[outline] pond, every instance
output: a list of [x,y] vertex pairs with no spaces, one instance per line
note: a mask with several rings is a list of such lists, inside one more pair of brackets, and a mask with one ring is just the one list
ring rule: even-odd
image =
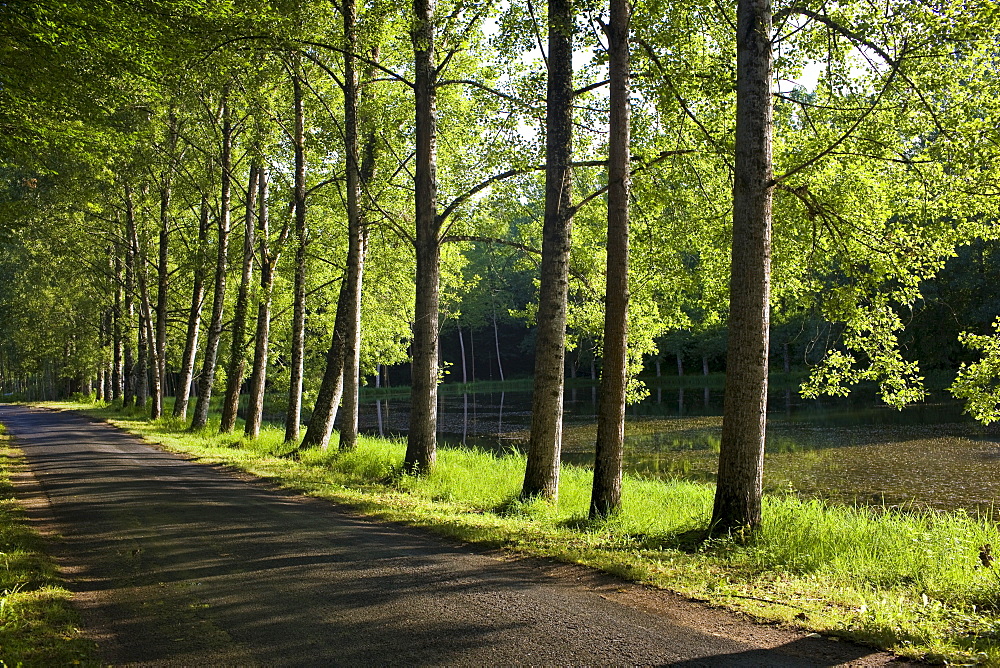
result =
[[[899,411],[880,404],[872,393],[854,392],[850,398],[803,401],[794,390],[777,390],[770,393],[764,487],[769,491],[784,491],[846,503],[898,507],[922,507],[991,512],[996,499],[1000,499],[1000,430],[981,426],[963,414],[959,403],[943,397]],[[675,389],[654,388],[645,400],[627,409],[625,468],[632,473],[654,477],[674,477],[702,481],[714,481],[721,431],[722,390],[713,387]],[[498,451],[525,448],[530,421],[530,392],[487,392],[452,394],[445,385],[439,397],[439,437],[442,443],[467,445]],[[585,465],[593,463],[597,387],[574,387],[566,390],[563,461]],[[408,419],[406,399],[385,399],[363,403],[361,429],[371,434],[405,435]]]

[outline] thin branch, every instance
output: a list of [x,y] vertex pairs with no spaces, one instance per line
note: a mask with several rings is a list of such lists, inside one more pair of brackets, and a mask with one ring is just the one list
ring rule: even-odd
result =
[[327,73],[341,89],[342,91],[344,88],[344,83],[335,72],[319,59],[313,55],[308,53],[303,53],[307,58]]
[[[540,256],[542,252],[538,249],[516,242],[500,238],[474,235],[449,235],[441,239],[441,243],[452,242],[488,243],[502,245],[518,249],[532,255]],[[597,294],[585,276],[570,268],[570,275],[581,282],[585,288],[593,294]]]
[[333,261],[324,256],[312,253],[307,253],[307,257],[314,259],[333,267],[343,272],[345,268],[344,264]]
[[[495,183],[512,177],[546,169],[546,165],[535,165],[530,167],[512,169],[492,176],[476,185],[453,200],[438,217],[439,225],[463,203],[471,197]],[[607,164],[607,160],[592,160],[590,161],[577,161],[570,163],[574,167],[601,167]]]
[[366,188],[362,188],[363,192],[368,198],[370,202],[382,215],[389,227],[401,238],[415,246],[416,241],[414,237],[408,233],[404,227],[395,221],[397,216],[383,208],[378,199]]
[[[669,76],[663,80],[667,85],[684,112],[697,126],[716,149],[721,149],[716,139],[689,108],[686,101],[675,88]],[[640,36],[636,35],[634,38],[643,48],[649,57],[662,73],[667,74],[667,70],[650,44]]]
[[344,177],[340,176],[333,176],[322,181],[316,184],[311,187],[306,191],[306,195],[312,195],[316,191],[323,187],[335,182],[339,181]]
[[773,21],[778,22],[792,14],[798,14],[823,24],[853,41],[869,48],[893,68],[898,68],[898,62],[880,47],[867,39],[830,18],[826,15],[800,6],[792,6],[777,12],[773,16]]
[[[354,58],[371,66],[381,71],[389,76],[393,80],[404,84],[413,89],[414,84],[394,71],[383,66],[379,62],[357,53],[353,53]],[[335,46],[323,43],[306,40],[295,40],[299,43],[336,52],[342,54],[351,54],[349,51]]]
[[246,36],[241,36],[222,41],[211,48],[207,51],[201,61],[203,64],[215,52],[229,45],[240,41],[259,40],[271,40],[275,39],[273,35],[250,35]]
[[867,110],[857,118],[853,124],[834,142],[821,151],[812,158],[779,176],[772,179],[768,186],[772,186],[807,168],[829,154],[854,133],[863,121],[875,110],[894,79],[899,67],[894,66],[883,88]]
[[[435,75],[440,75],[445,69],[452,58],[460,49],[457,47],[450,50],[442,61],[435,69]],[[481,17],[485,9],[485,5],[480,11],[475,14],[466,26],[462,34],[463,38],[467,34]],[[449,18],[456,18],[461,4]],[[462,40],[458,40],[460,45]]]
[[773,96],[784,101],[798,105],[802,107],[812,108],[831,111],[846,112],[861,112],[870,108],[868,106],[862,107],[840,107],[828,105],[823,105],[814,103],[784,94],[785,93],[777,92]]
[[916,160],[904,157],[892,157],[875,155],[871,154],[848,151],[834,151],[829,155],[840,156],[860,157],[872,160],[880,160],[886,162],[891,162],[910,166],[922,164],[932,164],[938,161],[928,159]]
[[497,96],[534,111],[540,111],[540,109],[521,99],[498,90],[477,81],[465,79],[447,79],[436,82],[438,87],[457,84],[473,86]]
[[[779,20],[790,14],[797,14],[808,17],[824,25],[852,41],[869,49],[877,55],[895,70],[899,69],[903,54],[898,58],[892,58],[886,51],[870,40],[832,19],[827,15],[799,6],[793,6],[785,9],[775,14],[774,19]],[[936,112],[923,93],[906,74],[900,72],[899,76],[907,83],[918,97],[931,116],[937,130],[946,136],[952,136],[941,123]],[[905,41],[903,49],[905,52]]]
[[606,79],[589,85],[579,89],[575,90],[572,95],[575,97],[587,92],[591,91],[604,86],[610,83],[610,79]]
[[[631,175],[638,174],[671,157],[693,153],[692,149],[663,151],[655,158],[635,169],[630,171]],[[573,216],[584,206],[596,198],[606,193],[612,183],[610,183],[591,193],[575,205],[569,208]],[[638,159],[633,155],[632,160]],[[599,164],[606,164],[606,161]]]
[[519,175],[540,169],[544,169],[544,167],[528,167],[530,168],[513,169],[494,175],[476,185],[469,190],[455,198],[437,217],[439,226],[445,220],[463,203],[471,197],[497,182]]
[[440,239],[441,243],[461,242],[488,243],[508,246],[535,255],[541,255],[541,250],[517,242],[499,238],[474,235],[449,235]]
[[546,68],[548,70],[548,64],[547,57],[539,30],[538,22],[535,16],[532,0],[527,0],[527,7],[532,24],[533,30],[539,50]]

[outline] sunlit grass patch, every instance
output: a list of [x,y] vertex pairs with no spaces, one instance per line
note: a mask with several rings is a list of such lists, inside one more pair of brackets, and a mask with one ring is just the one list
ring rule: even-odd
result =
[[[499,454],[473,448],[440,448],[433,473],[418,477],[402,474],[405,443],[400,440],[360,437],[356,450],[337,451],[335,437],[329,450],[303,450],[290,458],[283,430],[268,426],[257,440],[249,441],[240,434],[218,435],[212,427],[194,434],[170,418],[154,422],[104,409],[94,413],[173,450],[210,462],[227,464],[278,481],[281,485],[352,506],[377,517],[424,526],[458,539],[589,565],[629,578],[756,615],[880,646],[910,656],[957,662],[1000,662],[1000,538],[995,522],[968,513],[878,509],[833,504],[785,493],[766,496],[763,526],[753,534],[705,540],[715,491],[709,484],[628,476],[623,481],[623,511],[607,520],[587,519],[593,472],[583,466],[562,466],[559,503],[519,499],[526,457],[514,451]],[[989,544],[998,550],[998,565],[986,566],[979,554]]]

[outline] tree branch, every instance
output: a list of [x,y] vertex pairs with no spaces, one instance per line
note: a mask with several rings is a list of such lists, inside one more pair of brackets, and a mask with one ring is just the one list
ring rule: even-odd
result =
[[441,238],[441,243],[460,242],[489,243],[503,245],[518,249],[531,254],[537,255],[541,255],[541,250],[513,241],[500,238],[475,235],[449,235]]
[[[721,149],[715,138],[690,109],[686,101],[675,88],[669,76],[663,79],[683,111],[702,132],[709,141],[716,149]],[[667,74],[667,70],[660,60],[650,44],[644,40],[641,36],[636,35],[635,39],[642,47],[652,61],[662,73]]]
[[319,59],[313,55],[308,53],[303,53],[303,55],[326,72],[343,91],[344,85],[342,81],[335,72],[331,70],[328,66]]
[[[894,72],[898,71],[903,57],[894,58],[876,44],[824,14],[799,6],[793,6],[780,11],[774,15],[774,22],[781,20],[792,14],[796,14],[808,17],[824,25],[852,41],[871,50],[893,68]],[[952,136],[941,123],[936,112],[921,91],[905,73],[899,72],[899,76],[910,86],[930,114],[938,131],[947,136]],[[905,51],[905,41],[903,49]]]
[[546,68],[548,70],[548,62],[542,38],[540,33],[537,19],[536,19],[532,0],[526,0],[527,7],[532,24],[534,33],[539,50]]
[[476,81],[465,79],[447,79],[437,81],[437,87],[459,84],[472,86],[480,89],[534,111],[540,111],[540,109],[521,99],[498,90]]
[[894,79],[899,67],[894,66],[892,71],[881,91],[865,112],[861,114],[849,128],[834,142],[821,151],[812,158],[779,176],[772,179],[767,186],[771,187],[814,164],[821,159],[832,152],[842,143],[855,132],[862,122],[875,110]]
[[[414,84],[399,74],[383,66],[375,60],[366,57],[360,54],[353,53],[354,58],[369,65],[381,71],[389,76],[393,80],[404,84],[413,89]],[[306,45],[329,50],[337,53],[344,54],[352,53],[347,50],[328,44],[306,40],[294,40],[300,43]]]
[[[670,157],[694,153],[692,149],[663,151],[655,158],[635,169],[630,171],[631,175],[638,174],[663,161]],[[570,208],[571,215],[575,215],[581,208],[596,198],[606,193],[612,183],[610,183],[591,193],[578,203]],[[639,156],[632,156],[631,160],[637,160]],[[606,164],[606,161],[598,163],[602,165]]]
[[880,47],[874,43],[832,19],[828,16],[801,6],[792,6],[775,13],[772,18],[774,23],[780,22],[792,14],[802,15],[823,24],[851,40],[872,50],[889,65],[898,69],[898,62]]
[[330,184],[338,181],[342,179],[342,176],[334,176],[321,181],[311,187],[306,191],[306,196],[311,195],[317,190]]
[[584,87],[573,91],[572,95],[575,97],[582,94],[596,89],[606,85],[610,83],[610,78],[602,81],[597,82]]

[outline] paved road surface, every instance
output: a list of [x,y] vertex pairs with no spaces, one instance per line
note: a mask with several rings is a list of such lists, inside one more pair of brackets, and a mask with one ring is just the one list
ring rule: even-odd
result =
[[883,665],[892,658],[863,648],[749,623],[743,618],[577,568],[509,558],[449,543],[414,529],[366,520],[320,500],[291,496],[161,451],[109,426],[70,413],[0,405],[0,420],[17,439],[37,480],[34,496],[50,503],[30,503],[32,518],[49,525],[53,550],[106,662],[116,664],[193,665],[577,665],[782,666]]

